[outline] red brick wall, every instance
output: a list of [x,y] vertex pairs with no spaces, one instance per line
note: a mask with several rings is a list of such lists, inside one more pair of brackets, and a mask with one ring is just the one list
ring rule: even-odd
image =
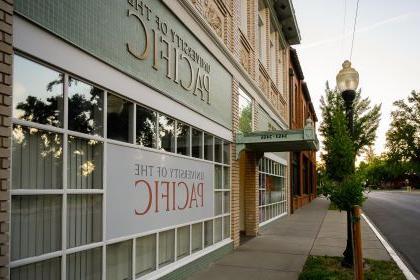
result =
[[10,199],[10,185],[11,131],[12,95],[12,60],[13,56],[12,35],[13,11],[13,0],[0,0],[0,90],[0,279],[9,279],[9,235]]

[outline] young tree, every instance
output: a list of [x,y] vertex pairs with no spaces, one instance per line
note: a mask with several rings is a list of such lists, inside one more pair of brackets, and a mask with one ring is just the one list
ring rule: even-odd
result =
[[321,107],[323,120],[320,126],[320,133],[323,138],[324,149],[325,151],[322,155],[326,168],[326,172],[328,179],[324,185],[324,193],[330,200],[336,204],[339,209],[347,211],[347,246],[344,254],[343,266],[351,266],[353,255],[351,241],[351,219],[350,212],[353,205],[361,205],[364,200],[362,181],[360,177],[354,174],[354,163],[356,156],[361,154],[367,147],[373,144],[380,117],[380,106],[376,105],[372,109],[369,98],[361,98],[361,91],[356,92],[356,96],[353,105],[353,110],[354,114],[353,121],[354,128],[352,132],[348,130],[344,102],[338,90],[331,90],[327,82],[326,87],[326,96],[321,98]]

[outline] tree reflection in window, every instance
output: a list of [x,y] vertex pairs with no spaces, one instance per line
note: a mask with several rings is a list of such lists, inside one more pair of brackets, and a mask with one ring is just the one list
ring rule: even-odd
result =
[[190,156],[190,126],[180,122],[178,122],[177,125],[177,129],[176,133],[177,137],[177,153],[179,154],[186,155]]
[[159,139],[158,148],[165,151],[171,152],[175,152],[175,120],[164,115],[159,115]]
[[153,148],[157,147],[156,146],[156,121],[157,117],[155,112],[147,108],[137,105],[136,108],[136,143],[141,146]]
[[28,121],[60,127],[62,127],[63,121],[63,95],[64,75],[58,72],[19,56],[15,54],[14,59],[13,88],[13,117]]
[[70,130],[72,130],[88,134],[97,135],[102,135],[103,131],[103,90],[85,83],[77,80],[69,76],[68,101],[68,125]]
[[240,88],[239,93],[239,125],[238,129],[240,133],[245,133],[252,132],[252,103],[250,97],[248,97]]
[[108,115],[107,122],[107,136],[112,139],[127,142],[131,142],[132,130],[132,122],[133,104],[130,102],[116,96],[112,94],[108,94],[107,115]]

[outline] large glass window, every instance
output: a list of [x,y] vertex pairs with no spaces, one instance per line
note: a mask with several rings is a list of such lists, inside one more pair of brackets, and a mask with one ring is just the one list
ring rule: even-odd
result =
[[61,228],[62,214],[62,199],[60,195],[24,195],[20,196],[12,196],[11,219],[11,261],[40,255],[60,250],[62,246],[62,233]]
[[88,250],[74,253],[67,256],[67,267],[66,271],[68,280],[102,280],[102,247],[98,247],[93,249]]
[[156,148],[157,134],[157,115],[154,111],[139,105],[136,105],[136,143],[141,146],[152,148]]
[[177,135],[177,153],[180,154],[189,156],[190,154],[190,126],[178,121],[177,124],[176,137]]
[[72,136],[68,136],[68,148],[67,164],[68,176],[67,180],[68,184],[68,188],[81,189],[102,189],[103,175],[103,143],[96,140],[80,138]]
[[126,142],[132,142],[133,129],[133,104],[130,102],[117,96],[112,94],[108,94],[107,115],[107,137],[116,140]]
[[285,173],[286,166],[265,157],[259,161],[259,218],[261,223],[287,213],[286,196],[286,178]]
[[175,120],[171,118],[164,115],[159,115],[159,134],[158,149],[160,149],[169,152],[175,152]]
[[59,127],[63,127],[63,95],[64,75],[61,73],[34,62],[20,56],[14,55],[13,90],[13,117],[19,119]]
[[192,156],[196,158],[203,158],[203,132],[199,130],[192,128]]
[[240,88],[239,89],[239,123],[238,132],[243,133],[247,133],[252,132],[252,101],[250,97]]
[[137,238],[136,243],[136,277],[142,276],[156,269],[156,234],[152,234],[144,237]]
[[88,134],[97,135],[103,135],[103,129],[103,90],[80,81],[72,77],[69,77],[68,98],[68,125],[70,130],[72,130]]
[[62,135],[34,128],[30,128],[18,125],[14,125],[12,132],[12,189],[61,189],[63,184],[62,179],[62,172],[63,150]]
[[[220,138],[153,110],[125,99],[122,95],[112,94],[88,81],[74,77],[67,73],[61,73],[22,57],[15,58],[12,143],[11,218],[11,279],[60,279],[63,267],[67,279],[102,279],[105,268],[107,279],[126,280],[146,276],[168,265],[178,265],[174,260],[179,260],[224,240],[230,238],[230,144]],[[104,157],[110,139],[125,142],[118,145],[130,147],[146,147],[206,160],[213,168],[214,181],[213,190],[215,215],[206,220],[172,227],[161,231],[150,232],[147,236],[131,236],[108,245],[104,238],[104,174],[107,164]],[[63,107],[64,99],[68,102],[68,106]],[[25,265],[18,264],[25,258]]]
[[109,245],[106,247],[107,253],[106,257],[107,269],[107,279],[120,280],[125,280],[132,279],[132,241],[131,240]]

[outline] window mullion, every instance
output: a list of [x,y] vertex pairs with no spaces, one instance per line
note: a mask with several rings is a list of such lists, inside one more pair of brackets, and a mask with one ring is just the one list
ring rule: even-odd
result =
[[62,179],[63,190],[62,203],[62,236],[61,234],[62,242],[62,248],[63,252],[61,262],[61,279],[65,280],[67,276],[66,270],[67,270],[66,264],[67,232],[67,172],[67,162],[68,152],[67,154],[68,146],[68,104],[68,84],[69,78],[68,74],[64,74],[63,97],[64,103],[63,118],[64,122],[64,126],[63,143],[62,142],[63,150],[63,154],[62,158],[63,160],[62,169],[63,167],[62,174],[63,174]]

